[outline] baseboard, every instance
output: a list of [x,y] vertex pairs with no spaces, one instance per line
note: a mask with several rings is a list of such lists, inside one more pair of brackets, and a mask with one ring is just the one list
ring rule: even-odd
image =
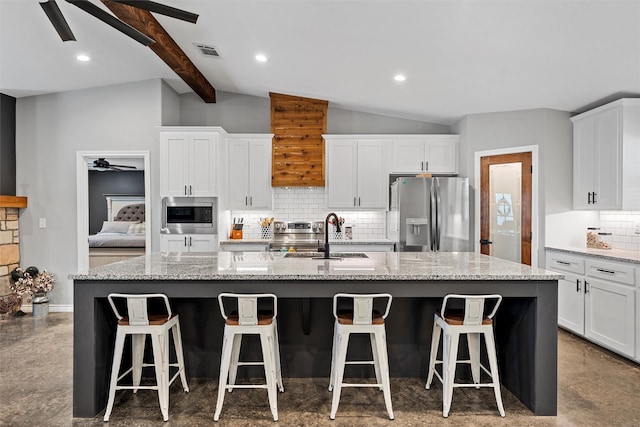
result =
[[[50,304],[49,307],[49,312],[68,312],[72,313],[74,311],[73,309],[73,305],[63,304]],[[32,305],[30,304],[24,304],[20,307],[22,311],[31,313],[32,311]]]

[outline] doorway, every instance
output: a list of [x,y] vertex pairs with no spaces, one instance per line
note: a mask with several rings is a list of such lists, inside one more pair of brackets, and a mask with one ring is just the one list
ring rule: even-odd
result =
[[484,254],[528,265],[537,265],[537,232],[537,211],[536,207],[537,191],[534,162],[537,158],[537,146],[535,152],[529,147],[518,147],[519,151],[509,152],[507,150],[476,153],[476,175],[479,186],[477,201],[478,220],[476,221],[477,239],[476,250]]
[[148,230],[145,235],[145,255],[151,254],[151,201],[150,197],[151,191],[151,185],[149,151],[118,151],[114,152],[98,151],[76,153],[77,176],[77,239],[78,261],[78,271],[84,271],[88,270],[90,266],[89,257],[89,245],[88,240],[90,227],[89,222],[89,170],[95,159],[102,158],[106,158],[113,161],[119,160],[132,160],[143,163],[144,177],[144,196],[146,229]]

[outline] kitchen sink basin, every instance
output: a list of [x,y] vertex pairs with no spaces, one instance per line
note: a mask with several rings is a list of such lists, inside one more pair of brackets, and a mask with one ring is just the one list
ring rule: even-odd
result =
[[[323,253],[315,252],[288,252],[284,254],[284,258],[302,258],[320,259],[325,259]],[[369,258],[365,253],[341,253],[332,253],[330,259],[356,258]]]

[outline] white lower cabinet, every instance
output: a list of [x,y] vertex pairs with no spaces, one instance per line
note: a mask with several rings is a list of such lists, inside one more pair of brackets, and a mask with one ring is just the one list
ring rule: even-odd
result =
[[565,278],[558,281],[558,325],[622,355],[638,359],[636,344],[638,329],[636,318],[639,311],[636,307],[637,291],[634,278],[634,269],[631,264],[607,261],[588,256],[579,256],[548,250],[546,258],[546,268],[564,274]]
[[160,241],[162,252],[214,252],[218,250],[218,239],[217,235],[203,234],[195,234],[167,235],[163,234]]

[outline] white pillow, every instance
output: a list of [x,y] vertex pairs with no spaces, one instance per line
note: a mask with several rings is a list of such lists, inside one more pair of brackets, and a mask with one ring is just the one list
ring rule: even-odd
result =
[[99,233],[108,233],[127,234],[129,228],[130,222],[120,221],[103,221],[103,226]]
[[140,223],[129,223],[127,234],[132,235],[146,234],[146,226],[144,222]]

